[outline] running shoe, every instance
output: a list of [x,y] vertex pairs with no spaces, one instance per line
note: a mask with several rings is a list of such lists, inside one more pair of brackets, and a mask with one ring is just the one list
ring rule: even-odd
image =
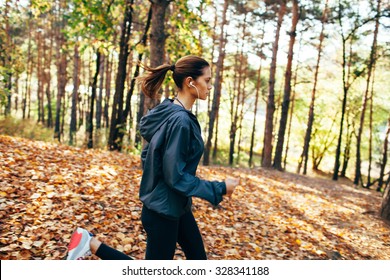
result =
[[93,235],[85,229],[78,227],[74,232],[71,237],[70,242],[68,246],[68,251],[67,260],[78,260],[82,259],[87,256],[91,255],[90,244]]

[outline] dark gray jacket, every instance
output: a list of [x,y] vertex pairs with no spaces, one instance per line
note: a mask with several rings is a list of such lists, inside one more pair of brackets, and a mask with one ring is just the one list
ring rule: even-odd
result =
[[186,212],[191,210],[191,197],[195,196],[206,200],[215,205],[219,204],[222,200],[222,196],[226,193],[226,184],[222,182],[202,180],[195,176],[198,164],[203,153],[204,147],[200,126],[195,115],[182,107],[173,103],[172,99],[165,99],[162,103],[157,106],[141,119],[140,126],[140,131],[143,138],[148,142],[142,152],[141,156],[143,167],[143,174],[140,187],[140,199],[146,207],[168,218],[177,219]]

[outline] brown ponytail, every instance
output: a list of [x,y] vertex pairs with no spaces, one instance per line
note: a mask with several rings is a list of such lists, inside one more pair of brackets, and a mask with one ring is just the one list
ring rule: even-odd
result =
[[181,58],[173,65],[166,64],[153,68],[144,65],[140,65],[148,72],[137,79],[141,86],[142,92],[147,96],[151,98],[155,98],[158,91],[161,87],[166,75],[169,70],[173,71],[173,79],[176,85],[180,89],[182,89],[184,81],[186,77],[192,77],[195,81],[199,76],[203,75],[203,68],[210,66],[208,62],[202,58],[193,55],[189,55]]
[[141,66],[149,73],[147,73],[142,76],[137,78],[138,82],[140,83],[142,92],[147,96],[151,98],[155,98],[158,91],[161,87],[166,75],[167,71],[171,69],[171,65],[167,64],[163,64],[163,65],[153,68],[143,65]]

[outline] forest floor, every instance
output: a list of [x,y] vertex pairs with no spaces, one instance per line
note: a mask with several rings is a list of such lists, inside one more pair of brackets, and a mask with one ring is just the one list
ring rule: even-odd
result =
[[[390,227],[381,220],[378,214],[381,203],[381,194],[375,191],[355,187],[346,179],[336,182],[326,178],[304,176],[275,170],[216,167],[199,167],[198,176],[210,180],[218,179],[222,180],[227,176],[240,177],[241,182],[232,198],[226,199],[217,207],[213,207],[207,202],[194,198],[194,213],[203,236],[209,259],[227,259],[284,260],[289,259],[304,260],[309,259],[390,260]],[[113,152],[98,150],[87,150],[60,145],[0,135],[0,259],[63,259],[66,255],[66,247],[76,226],[85,227],[106,243],[138,259],[143,259],[146,245],[146,236],[140,221],[141,204],[137,197],[141,174],[139,157]],[[179,248],[174,258],[181,259],[185,257]],[[98,259],[92,255],[89,259]]]

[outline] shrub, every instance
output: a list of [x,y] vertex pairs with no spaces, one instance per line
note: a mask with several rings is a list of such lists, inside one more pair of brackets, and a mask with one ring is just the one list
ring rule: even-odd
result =
[[47,128],[40,124],[35,121],[26,119],[18,119],[10,117],[5,117],[7,118],[0,119],[0,134],[25,138],[36,140],[49,142],[53,141],[53,129]]

